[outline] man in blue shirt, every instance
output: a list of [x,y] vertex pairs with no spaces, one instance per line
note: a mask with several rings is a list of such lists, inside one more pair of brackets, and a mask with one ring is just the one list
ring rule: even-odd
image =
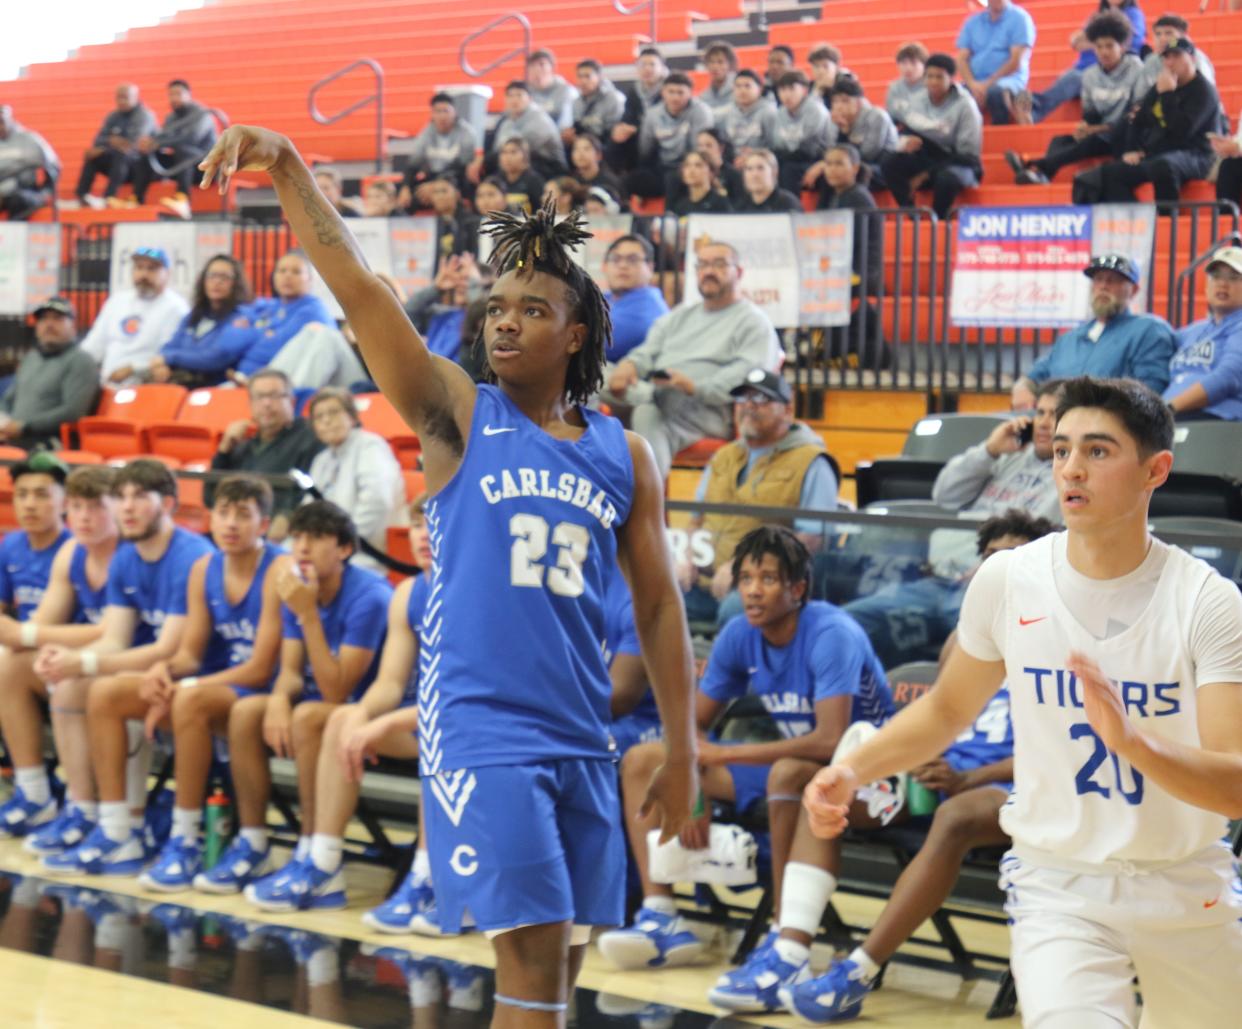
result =
[[[808,549],[790,528],[762,526],[744,536],[735,550],[732,567],[745,615],[732,620],[717,638],[696,698],[696,720],[704,735],[730,701],[751,693],[759,697],[781,736],[772,742],[723,745],[699,739],[700,782],[706,798],[731,802],[739,814],[767,796],[772,838],[774,884],[779,895],[784,864],[797,822],[801,790],[836,747],[847,726],[855,720],[881,724],[892,711],[892,698],[881,666],[860,626],[832,604],[808,600],[811,561]],[[705,948],[676,914],[671,887],[650,881],[647,835],[654,821],[640,810],[644,786],[662,758],[659,745],[649,744],[633,747],[622,762],[623,799],[631,848],[643,884],[644,902],[631,927],[603,934],[599,942],[601,953],[622,968],[650,968],[684,964],[697,960]],[[743,990],[723,981],[708,995],[715,1005],[746,1010]],[[710,812],[683,831],[681,843],[689,849],[704,849],[709,839]]]
[[1163,395],[1178,421],[1201,419],[1242,420],[1242,247],[1226,247],[1217,251],[1207,267],[1206,292],[1209,316],[1181,330],[1177,335],[1177,350],[1170,363],[1171,380]]
[[1092,258],[1083,273],[1092,279],[1091,298],[1092,318],[1059,337],[1049,353],[1037,360],[1013,386],[1011,397],[1014,410],[1027,410],[1035,406],[1034,384],[1050,379],[1067,379],[1085,375],[1101,378],[1133,378],[1160,394],[1169,382],[1169,362],[1175,350],[1173,330],[1164,319],[1148,314],[1131,314],[1130,303],[1140,286],[1140,274],[1134,262],[1123,254],[1108,254]]
[[994,124],[1010,123],[1012,97],[1028,84],[1030,55],[1037,36],[1030,14],[1008,0],[988,0],[987,10],[971,16],[964,23],[957,38],[958,62],[964,82],[981,109],[989,113]]
[[604,274],[608,287],[605,297],[609,305],[612,322],[612,340],[606,352],[607,361],[614,363],[619,361],[645,340],[651,324],[669,309],[661,290],[651,284],[654,271],[654,252],[651,243],[639,236],[625,235],[614,240],[607,250],[604,261]]

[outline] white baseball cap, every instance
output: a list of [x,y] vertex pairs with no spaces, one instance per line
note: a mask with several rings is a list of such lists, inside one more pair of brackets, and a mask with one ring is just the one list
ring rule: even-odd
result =
[[1229,246],[1216,251],[1207,265],[1207,269],[1210,273],[1212,267],[1217,264],[1223,264],[1242,275],[1242,247],[1234,246]]

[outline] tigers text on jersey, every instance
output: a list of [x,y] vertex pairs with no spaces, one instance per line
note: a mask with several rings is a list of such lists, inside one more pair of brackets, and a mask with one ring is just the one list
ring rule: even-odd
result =
[[498,388],[482,385],[478,389],[469,437],[459,470],[426,507],[434,564],[420,642],[420,764],[424,775],[457,769],[568,758],[607,758],[610,681],[604,658],[606,587],[616,568],[616,527],[628,518],[633,492],[633,470],[624,430],[614,418],[583,409],[588,428],[578,440],[557,440],[534,424]]
[[1001,815],[1002,826],[1035,862],[1041,854],[1078,864],[1172,863],[1185,859],[1219,841],[1227,829],[1224,818],[1174,798],[1106,748],[1087,722],[1080,688],[1065,663],[1073,650],[1089,654],[1118,686],[1129,718],[1147,732],[1184,745],[1199,746],[1195,691],[1204,684],[1242,681],[1242,600],[1236,588],[1199,559],[1154,540],[1164,564],[1151,600],[1131,625],[1108,639],[1098,640],[1071,616],[1056,587],[1053,561],[1065,545],[1063,532],[989,557],[969,585],[959,625],[959,644],[982,662],[1004,660],[1013,713],[1015,788]]
[[265,541],[248,588],[241,600],[234,604],[229,601],[226,590],[225,569],[226,556],[222,553],[212,554],[207,565],[204,587],[212,628],[198,674],[205,675],[242,664],[251,657],[261,613],[265,578],[271,562],[283,552],[282,548]]

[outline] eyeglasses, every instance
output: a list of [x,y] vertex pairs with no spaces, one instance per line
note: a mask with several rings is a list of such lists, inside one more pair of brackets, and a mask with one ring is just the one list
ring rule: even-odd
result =
[[225,281],[230,282],[235,281],[236,277],[233,272],[217,271],[211,271],[206,274],[205,279],[211,281]]
[[754,392],[743,394],[736,399],[739,406],[759,407],[784,402],[762,393]]
[[646,257],[640,254],[619,254],[615,253],[610,255],[606,259],[608,263],[620,265],[630,265],[635,266],[648,263]]
[[696,270],[701,272],[707,270],[722,271],[726,271],[735,265],[732,260],[721,258],[722,259],[700,260],[696,262]]
[[255,392],[251,393],[251,400],[262,402],[269,401],[279,401],[289,397],[291,394],[287,391],[280,391],[278,392]]

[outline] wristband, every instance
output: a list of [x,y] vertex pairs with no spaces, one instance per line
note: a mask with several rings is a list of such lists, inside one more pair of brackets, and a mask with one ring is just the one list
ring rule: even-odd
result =
[[22,623],[20,629],[20,641],[22,646],[26,648],[33,648],[37,646],[38,638],[38,625],[28,621]]
[[178,688],[193,688],[198,685],[199,679],[197,676],[190,676],[182,679],[177,683]]
[[80,651],[80,658],[81,672],[83,676],[92,677],[98,675],[99,661],[99,655],[91,650]]

